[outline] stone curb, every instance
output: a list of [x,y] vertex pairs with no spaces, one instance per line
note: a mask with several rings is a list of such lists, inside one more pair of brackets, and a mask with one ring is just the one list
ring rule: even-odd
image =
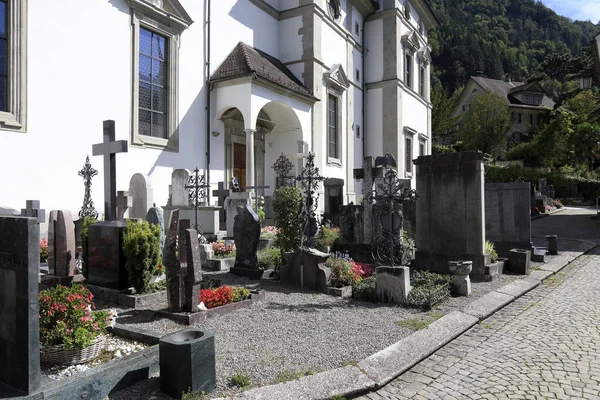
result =
[[[461,311],[454,311],[435,321],[425,329],[417,331],[407,337],[359,362],[357,367],[350,366],[327,371],[285,383],[260,387],[234,396],[233,399],[246,400],[327,400],[336,395],[353,396],[380,388],[399,376],[474,326],[481,320],[485,319],[526,293],[539,286],[543,280],[555,274],[577,258],[593,249],[596,245],[589,241],[590,247],[582,252],[565,252],[562,257],[555,259],[544,269],[533,271],[529,277],[511,282],[471,303]],[[217,400],[228,400],[228,398],[218,398]]]

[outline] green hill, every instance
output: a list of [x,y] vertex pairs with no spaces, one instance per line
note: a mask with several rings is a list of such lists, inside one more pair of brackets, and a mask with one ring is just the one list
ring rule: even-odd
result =
[[449,93],[464,85],[471,75],[481,70],[490,78],[524,81],[535,73],[537,68],[547,55],[569,53],[576,56],[583,46],[589,46],[590,41],[600,30],[600,25],[587,21],[575,21],[558,15],[538,1],[530,0],[432,0],[431,4],[442,25],[430,34],[430,42],[433,48],[433,80],[440,82]]

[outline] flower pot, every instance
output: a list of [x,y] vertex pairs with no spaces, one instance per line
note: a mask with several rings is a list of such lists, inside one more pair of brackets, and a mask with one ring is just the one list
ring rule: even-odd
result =
[[103,335],[99,335],[92,343],[90,346],[83,348],[64,349],[64,345],[52,345],[43,347],[40,352],[40,361],[42,364],[53,365],[70,365],[81,364],[92,360],[98,356],[104,347],[106,342],[106,337]]

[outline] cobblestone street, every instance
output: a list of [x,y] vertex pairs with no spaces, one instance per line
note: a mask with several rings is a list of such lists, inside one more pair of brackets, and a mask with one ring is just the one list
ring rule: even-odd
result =
[[477,325],[378,391],[359,397],[360,400],[399,399],[600,399],[600,273],[600,250],[596,248],[586,255],[581,256],[562,271],[546,280],[543,284]]

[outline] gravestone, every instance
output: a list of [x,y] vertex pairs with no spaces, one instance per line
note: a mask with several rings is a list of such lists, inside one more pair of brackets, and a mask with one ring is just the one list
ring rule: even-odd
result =
[[217,204],[220,208],[219,215],[219,223],[224,225],[226,216],[224,208],[225,200],[230,194],[230,192],[227,188],[225,182],[218,182],[218,189],[213,191],[213,196],[217,196]]
[[48,225],[48,263],[49,269],[55,276],[72,276],[75,274],[76,256],[75,226],[73,222],[71,212],[64,210],[52,210],[50,214]]
[[237,275],[249,277],[255,279],[260,279],[262,272],[258,265],[257,256],[258,244],[260,236],[261,228],[257,214],[251,208],[248,204],[244,207],[238,207],[238,214],[235,218],[234,229],[234,237],[236,248],[236,255],[234,267],[230,268],[230,272]]
[[40,208],[40,200],[26,200],[26,208],[21,210],[21,216],[34,218],[40,223],[45,223],[45,210]]
[[324,265],[330,255],[319,251],[311,248],[309,249],[302,249],[292,253],[286,253],[287,263],[281,266],[280,280],[282,284],[287,285],[315,290],[320,292],[327,293],[327,287],[331,277],[331,270]]
[[149,177],[140,173],[135,173],[130,180],[129,189],[129,195],[132,199],[132,204],[129,210],[129,218],[140,219],[145,218],[148,209],[153,206],[153,191]]
[[374,204],[364,200],[372,193],[374,185],[375,185],[383,178],[383,168],[379,167],[373,167],[373,157],[369,156],[363,158],[363,169],[356,169],[353,171],[354,179],[362,179],[363,208],[363,230],[363,237],[360,243],[371,244],[376,233],[374,231],[375,226],[373,216],[373,212]]
[[176,209],[171,212],[170,217],[169,229],[167,233],[163,253],[163,263],[166,269],[167,290],[168,302],[168,310],[174,312],[179,312],[183,306],[182,300],[184,296],[182,290],[183,286],[181,282],[181,277],[180,273],[181,267],[177,254],[177,238],[179,230],[179,210]]
[[146,221],[153,225],[159,226],[160,230],[160,251],[161,257],[165,241],[165,230],[164,217],[163,213],[162,208],[158,207],[151,207],[148,211],[146,215]]
[[238,214],[238,207],[245,207],[251,204],[249,194],[248,192],[232,192],[225,202],[226,214],[226,219],[227,237],[231,238],[234,237],[234,224],[235,218]]
[[104,158],[104,189],[105,221],[112,221],[116,220],[116,153],[127,152],[128,148],[128,144],[126,140],[115,141],[115,122],[111,120],[103,121],[103,143],[93,145],[93,156],[102,155]]
[[102,221],[88,226],[88,273],[87,280],[90,284],[120,290],[129,288],[127,270],[125,266],[126,260],[123,250],[123,235],[127,228],[127,223],[120,221]]
[[477,151],[470,151],[450,154],[423,156],[414,161],[416,168],[416,189],[419,196],[416,203],[416,224],[418,228],[416,236],[416,260],[419,268],[437,272],[448,273],[448,261],[463,260],[473,262],[473,276],[483,277],[485,270],[485,227],[484,190],[484,153]]
[[131,208],[133,203],[132,198],[127,191],[118,191],[117,194],[116,206],[116,210],[117,220],[122,221],[126,220],[124,218],[129,218],[129,214],[126,215],[127,210]]
[[[41,376],[40,370],[39,313],[38,298],[38,281],[40,250],[39,245],[40,241],[39,226],[36,218],[0,216],[0,382],[27,395],[39,389]],[[0,384],[0,398],[4,398],[3,389]]]
[[485,183],[485,227],[486,239],[493,243],[498,254],[502,257],[508,257],[508,252],[513,248],[532,248],[531,242],[530,193],[530,182],[518,182],[514,183]]
[[411,288],[410,283],[410,268],[406,266],[378,266],[376,269],[376,296],[378,302],[387,303],[403,304],[406,300]]
[[202,273],[199,247],[198,234],[196,230],[192,229],[186,229],[185,233],[186,239],[186,258],[187,272],[185,275],[185,294],[184,311],[191,312],[199,311],[197,307],[200,302],[200,294],[202,278]]
[[538,181],[538,188],[542,195],[548,195],[548,191],[547,193],[548,187],[547,178],[539,178]]
[[172,174],[171,197],[171,205],[175,207],[183,206],[184,207],[190,207],[190,202],[189,193],[185,187],[188,183],[191,172],[186,169],[175,169]]

